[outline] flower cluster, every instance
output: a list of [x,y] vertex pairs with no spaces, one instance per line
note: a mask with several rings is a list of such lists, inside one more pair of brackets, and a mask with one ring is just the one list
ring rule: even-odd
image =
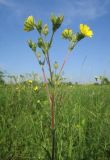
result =
[[[52,156],[51,154],[52,159],[54,159],[55,151],[55,143],[56,145],[55,138],[55,115],[56,95],[56,91],[57,87],[59,88],[63,79],[62,78],[62,73],[64,66],[66,63],[70,53],[74,48],[78,42],[82,39],[86,37],[90,37],[90,39],[93,35],[93,32],[88,26],[84,24],[80,24],[80,31],[77,33],[73,32],[73,30],[68,28],[63,31],[62,33],[62,37],[67,40],[69,41],[69,45],[67,54],[65,56],[64,60],[60,68],[60,70],[57,62],[54,63],[53,68],[51,65],[50,56],[50,52],[49,52],[52,45],[53,39],[55,33],[60,27],[63,21],[64,17],[62,16],[56,16],[52,15],[51,17],[52,27],[52,31],[50,35],[50,39],[45,36],[47,36],[49,31],[47,23],[43,25],[41,20],[39,20],[38,19],[37,24],[32,16],[30,16],[25,20],[24,25],[24,30],[28,32],[34,30],[34,29],[37,30],[39,37],[38,36],[38,41],[35,43],[30,40],[28,42],[29,47],[30,47],[36,56],[41,68],[43,74],[43,78],[45,83],[45,86],[44,86],[47,92],[48,98],[50,104],[51,112],[51,119],[52,139]],[[38,93],[39,91],[39,89],[37,85],[33,86],[33,85],[32,81],[28,81],[32,89]],[[45,69],[44,67],[46,61],[46,66],[48,66],[48,69],[50,77],[48,78],[45,73]],[[37,100],[37,104],[41,104],[40,100]],[[36,52],[36,48],[41,50],[39,51]],[[80,128],[79,124],[75,127]],[[60,102],[61,100],[63,98],[60,98]],[[47,40],[48,38],[48,42]]]
[[[65,59],[64,62],[59,72],[58,78],[54,77],[53,70],[52,72],[50,61],[49,54],[49,50],[51,47],[53,40],[54,35],[57,30],[59,29],[62,24],[64,17],[65,16],[56,16],[52,15],[50,19],[52,23],[52,31],[51,35],[50,40],[46,37],[48,34],[49,33],[49,29],[47,24],[43,24],[42,20],[38,20],[36,23],[33,16],[29,16],[29,17],[25,19],[24,26],[24,31],[28,31],[27,32],[34,30],[38,30],[37,31],[39,35],[38,39],[36,43],[31,40],[28,40],[28,44],[29,46],[35,54],[40,65],[42,68],[46,62],[49,68],[50,76],[51,77],[49,82],[52,81],[51,84],[54,84],[54,80],[57,79],[59,79],[61,73],[64,65],[65,65],[66,61]],[[64,29],[62,33],[62,38],[65,39],[69,41],[69,44],[68,49],[69,53],[73,50],[77,43],[84,38],[87,37],[91,38],[93,36],[93,32],[88,25],[84,24],[80,24],[79,29],[79,30],[76,34],[72,29],[68,28]],[[56,61],[55,64],[54,63],[53,68],[55,72],[55,77],[57,72],[58,67],[58,63]],[[40,51],[38,50],[37,52],[37,49],[40,49]],[[34,89],[37,90],[37,88]],[[48,41],[46,40],[48,39]]]
[[79,26],[80,30],[78,33],[75,33],[71,30],[73,29],[66,29],[62,32],[62,36],[64,39],[68,39],[70,41],[69,50],[72,50],[74,48],[78,41],[79,41],[85,37],[87,37],[91,38],[93,36],[93,32],[88,26],[84,24],[80,24],[80,28]]

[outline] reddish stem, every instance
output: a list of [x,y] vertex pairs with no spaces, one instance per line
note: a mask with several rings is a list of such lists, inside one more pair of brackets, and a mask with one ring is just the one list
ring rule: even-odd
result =
[[66,52],[68,53],[65,55],[64,61],[62,65],[58,75],[60,76],[65,64],[66,64],[67,61],[69,56],[70,52]]
[[48,96],[50,104],[51,102],[50,95],[49,91],[48,84],[45,73],[43,66],[42,67],[43,78],[46,85],[46,89]]

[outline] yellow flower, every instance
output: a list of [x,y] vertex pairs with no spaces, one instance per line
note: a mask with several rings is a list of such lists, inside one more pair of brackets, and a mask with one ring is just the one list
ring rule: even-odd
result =
[[29,17],[25,19],[24,26],[24,31],[30,32],[28,31],[34,30],[34,25],[35,25],[34,21],[34,17],[33,16],[29,16]]
[[28,80],[28,83],[32,84],[32,80]]
[[38,91],[38,86],[35,86],[34,89],[34,91]]
[[91,37],[93,36],[93,31],[89,28],[90,27],[84,24],[80,24],[80,31],[84,36]]

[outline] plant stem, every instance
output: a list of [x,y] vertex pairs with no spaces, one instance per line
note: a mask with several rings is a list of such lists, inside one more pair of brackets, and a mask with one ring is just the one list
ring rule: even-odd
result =
[[45,73],[43,66],[40,68],[42,68],[43,78],[46,85],[46,90],[49,100],[50,104],[51,103],[51,99],[49,89],[48,84]]
[[[52,84],[52,73],[50,61],[49,52],[47,52],[47,62],[49,69],[51,81]],[[52,32],[52,34],[49,44],[49,48],[50,50],[53,40],[54,32]]]
[[55,32],[53,30],[52,34],[49,45],[49,47],[50,49],[53,41],[53,37]]
[[47,53],[47,61],[49,69],[51,81],[52,84],[52,73],[51,66],[50,62],[49,53]]
[[54,119],[55,121],[54,112],[54,94],[51,94],[50,96],[49,87],[48,89],[48,84],[45,73],[43,66],[42,67],[43,77],[46,85],[46,89],[48,96],[50,104],[51,110],[51,122],[52,136],[52,146],[51,157],[52,159],[50,160],[55,160],[55,125],[54,122],[55,124]]
[[55,160],[55,129],[52,129],[52,159],[50,160]]
[[65,56],[63,63],[60,70],[58,74],[60,76],[65,64],[66,64],[67,61],[70,53],[70,51],[68,51]]
[[54,111],[54,94],[50,95],[49,88],[48,89],[48,84],[45,73],[43,66],[42,67],[43,77],[46,85],[46,89],[48,96],[51,108],[51,122],[52,136],[52,147],[51,156],[51,160],[55,160],[55,124],[54,120],[55,122]]
[[[44,81],[46,85],[46,90],[48,97],[50,103],[51,103],[50,94],[47,80],[46,76],[43,65],[40,65],[42,70],[43,76]],[[38,61],[39,63],[39,60],[37,56],[36,56],[36,52],[34,52],[35,55]]]

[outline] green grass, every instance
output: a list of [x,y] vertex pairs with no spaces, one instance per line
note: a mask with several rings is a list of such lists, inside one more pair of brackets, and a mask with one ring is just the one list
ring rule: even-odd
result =
[[[99,86],[91,85],[84,85],[82,86],[64,86],[58,91],[58,95],[56,97],[55,111],[56,143],[56,160],[109,160],[110,154],[110,85],[97,85]],[[18,90],[15,85],[0,86],[0,160],[48,160],[47,151],[51,152],[51,116],[50,109],[45,92],[42,86],[37,93],[34,91],[32,85],[24,85],[20,85]]]

